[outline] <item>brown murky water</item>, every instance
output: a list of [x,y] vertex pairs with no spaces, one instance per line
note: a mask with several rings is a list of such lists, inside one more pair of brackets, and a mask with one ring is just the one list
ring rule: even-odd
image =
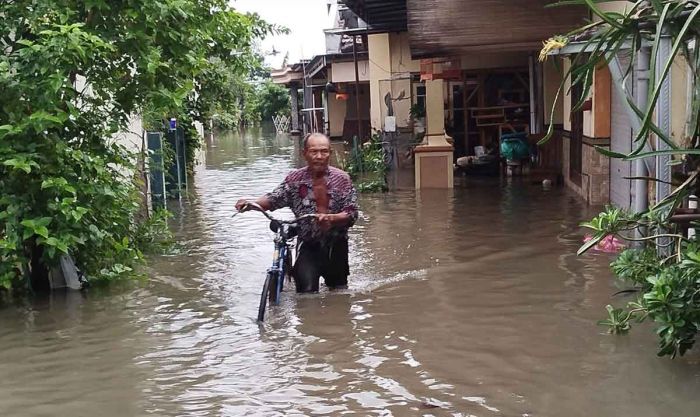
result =
[[613,416],[618,417],[697,416],[700,408],[700,356],[697,352],[676,361],[655,358],[655,339],[647,327],[624,337],[608,336],[596,323],[614,290],[605,255],[574,256],[582,237],[576,225],[594,212],[563,190],[542,191],[541,187],[517,181],[480,180],[464,183],[452,192],[401,192],[361,197],[362,219],[352,232],[351,290],[303,297],[287,291],[264,325],[255,322],[259,291],[272,251],[271,235],[262,216],[251,213],[231,219],[232,205],[240,195],[258,195],[276,185],[294,164],[293,143],[284,137],[264,138],[254,131],[244,138],[224,135],[208,143],[206,164],[199,166],[190,201],[179,204],[172,226],[182,247],[180,253],[151,260],[151,281],[122,288],[54,296],[0,309],[0,416],[341,416]]

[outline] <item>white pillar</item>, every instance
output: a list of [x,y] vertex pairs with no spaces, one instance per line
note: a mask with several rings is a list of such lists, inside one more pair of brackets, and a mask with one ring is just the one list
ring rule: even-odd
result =
[[453,147],[445,139],[443,80],[428,80],[426,84],[426,144],[415,147],[415,185],[416,189],[427,188],[452,188],[454,183],[453,174]]
[[428,146],[451,146],[445,139],[444,110],[444,81],[440,79],[438,80],[429,80],[425,82],[426,88],[426,134]]

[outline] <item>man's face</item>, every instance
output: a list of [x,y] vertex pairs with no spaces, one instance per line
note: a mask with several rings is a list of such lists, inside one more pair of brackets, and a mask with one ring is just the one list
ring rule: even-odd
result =
[[304,157],[307,163],[307,165],[313,172],[320,173],[325,172],[328,167],[330,159],[330,141],[326,138],[322,136],[312,136],[307,141],[307,145],[304,151]]

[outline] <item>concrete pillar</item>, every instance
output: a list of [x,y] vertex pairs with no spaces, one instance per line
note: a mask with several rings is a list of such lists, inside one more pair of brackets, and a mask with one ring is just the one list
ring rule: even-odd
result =
[[293,83],[289,88],[290,92],[291,108],[291,127],[292,131],[299,131],[299,120],[298,97],[298,87]]
[[369,68],[370,84],[370,116],[372,129],[382,130],[383,125],[382,116],[382,107],[384,103],[380,88],[380,81],[391,79],[391,58],[389,33],[368,35]]
[[427,144],[431,146],[451,146],[445,139],[444,110],[444,80],[429,80],[425,82],[426,88],[426,130]]
[[444,97],[443,92],[444,80],[428,80],[426,84],[426,138],[424,144],[415,148],[415,183],[416,189],[427,188],[453,188],[453,146],[445,139],[444,122]]

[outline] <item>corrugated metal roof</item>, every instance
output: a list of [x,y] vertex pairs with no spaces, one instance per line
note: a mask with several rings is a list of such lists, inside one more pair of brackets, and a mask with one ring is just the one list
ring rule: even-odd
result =
[[491,0],[407,0],[408,9],[407,16],[412,54],[416,57],[430,57],[458,55],[476,51],[540,50],[542,41],[554,35],[565,33],[582,24],[589,14],[584,6],[573,6],[546,8],[546,4],[551,4],[553,0],[521,0],[513,1]]

